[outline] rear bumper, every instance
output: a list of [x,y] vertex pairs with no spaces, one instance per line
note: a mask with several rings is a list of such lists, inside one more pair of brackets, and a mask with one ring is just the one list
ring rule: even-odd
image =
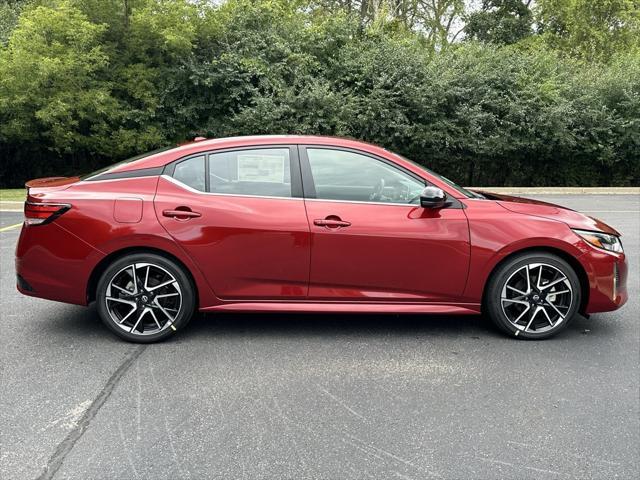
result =
[[589,285],[588,301],[584,308],[584,313],[588,314],[615,310],[623,306],[628,299],[627,285],[628,263],[624,253],[614,253],[601,251],[590,247],[587,252],[579,258],[587,274]]
[[15,263],[18,291],[26,295],[62,302],[83,305],[87,304],[86,286],[91,272],[91,266],[97,263],[103,254],[80,239],[54,223],[44,225],[32,226],[23,226],[17,246]]

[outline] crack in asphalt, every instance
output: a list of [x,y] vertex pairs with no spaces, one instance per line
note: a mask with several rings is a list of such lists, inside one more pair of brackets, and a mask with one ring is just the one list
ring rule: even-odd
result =
[[144,351],[148,345],[139,345],[128,352],[120,365],[114,372],[96,397],[84,413],[76,425],[58,445],[52,456],[49,459],[42,473],[38,476],[36,480],[49,480],[53,478],[63,463],[68,454],[71,452],[77,442],[83,435],[90,423],[110,396],[113,391],[119,382],[135,361]]

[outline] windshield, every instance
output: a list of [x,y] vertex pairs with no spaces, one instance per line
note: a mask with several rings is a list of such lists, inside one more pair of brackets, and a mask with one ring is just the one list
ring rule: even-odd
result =
[[84,175],[80,176],[80,180],[86,180],[98,175],[106,172],[112,169],[122,165],[130,163],[134,161],[166,151],[175,147],[173,146],[167,146],[152,151],[137,155],[115,163]]
[[433,171],[425,166],[405,157],[399,155],[400,157],[432,175],[456,190],[468,198],[486,198],[481,195],[477,193],[468,190],[458,185],[454,182],[447,178]]

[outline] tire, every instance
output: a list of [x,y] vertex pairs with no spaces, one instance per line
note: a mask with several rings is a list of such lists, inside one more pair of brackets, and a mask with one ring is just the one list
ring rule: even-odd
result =
[[[118,258],[105,269],[98,282],[96,296],[97,309],[101,319],[110,330],[127,341],[139,343],[151,343],[164,340],[186,326],[192,317],[196,306],[195,288],[190,278],[183,268],[171,260],[163,256],[151,253],[135,253]],[[133,281],[135,271],[136,285]]]
[[554,336],[568,326],[576,315],[581,303],[581,287],[580,282],[573,268],[562,258],[547,252],[527,252],[513,257],[498,266],[490,278],[484,299],[485,311],[496,326],[508,335],[521,339],[544,339]]

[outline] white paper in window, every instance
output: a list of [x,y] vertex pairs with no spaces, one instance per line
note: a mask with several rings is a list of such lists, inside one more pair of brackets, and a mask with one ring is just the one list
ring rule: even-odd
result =
[[264,155],[251,153],[253,154],[237,154],[237,175],[238,181],[259,182],[284,183],[285,177],[285,155]]

